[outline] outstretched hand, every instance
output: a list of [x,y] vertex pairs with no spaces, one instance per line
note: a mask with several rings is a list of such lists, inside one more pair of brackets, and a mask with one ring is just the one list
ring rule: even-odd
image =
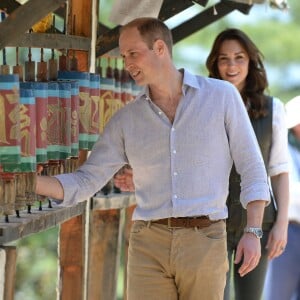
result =
[[133,172],[131,168],[127,167],[125,168],[124,168],[114,176],[114,185],[122,191],[125,192],[134,192],[135,190],[135,188],[133,180]]
[[260,239],[256,238],[252,233],[244,233],[244,234],[239,242],[236,253],[236,255],[234,263],[237,264],[241,262],[242,260],[242,264],[238,271],[241,277],[245,276],[245,275],[251,271],[258,265],[261,255],[261,248]]

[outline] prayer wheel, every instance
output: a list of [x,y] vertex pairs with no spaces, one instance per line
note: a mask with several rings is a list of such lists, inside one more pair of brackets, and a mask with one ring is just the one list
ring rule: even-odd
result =
[[88,145],[89,139],[88,137],[91,112],[90,89],[90,75],[88,72],[70,71],[58,71],[58,80],[74,80],[78,81],[79,87],[79,149],[88,150]]
[[74,80],[70,81],[71,85],[71,157],[77,157],[79,152],[79,84],[76,80],[72,81]]
[[0,143],[0,164],[14,164],[19,162],[20,160],[21,149],[20,144],[20,101],[19,90],[20,88],[19,83],[19,79],[18,75],[0,75]]
[[60,133],[62,125],[60,119],[60,114],[59,91],[59,86],[57,82],[52,81],[48,83],[48,104],[47,108],[48,112],[47,119],[47,144],[48,142],[47,151],[47,156],[48,160],[60,160]]
[[21,88],[34,90],[33,92],[36,102],[36,158],[37,164],[47,163],[48,158],[47,155],[48,142],[47,137],[47,130],[48,108],[48,83],[44,82],[20,82]]
[[98,74],[92,74],[91,72],[90,77],[90,91],[91,111],[91,115],[89,131],[89,138],[88,149],[91,150],[95,142],[98,140],[99,136],[99,113],[100,91],[100,75]]
[[20,137],[21,155],[19,161],[14,163],[8,164],[4,164],[3,168],[5,172],[36,172],[36,142],[35,138],[36,126],[36,114],[35,99],[33,95],[33,91],[29,89],[25,90],[21,88],[20,91],[20,104],[19,115],[20,123],[19,121],[20,131]]
[[101,84],[100,97],[100,104],[99,108],[100,114],[100,120],[99,129],[100,133],[102,133],[104,129],[105,126],[108,122],[112,116],[113,112],[114,91],[114,78],[101,77],[100,80]]
[[60,120],[60,124],[62,124],[62,125],[60,129],[60,159],[65,159],[71,156],[71,83],[66,81],[58,81],[59,89],[59,104],[60,110],[59,108],[60,117],[59,115]]

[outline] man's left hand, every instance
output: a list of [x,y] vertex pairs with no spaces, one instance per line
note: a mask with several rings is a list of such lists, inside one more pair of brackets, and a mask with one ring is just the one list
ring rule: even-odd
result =
[[261,255],[261,248],[260,239],[256,238],[252,233],[244,233],[240,241],[239,242],[237,249],[234,263],[237,264],[241,262],[243,258],[243,260],[242,264],[238,271],[241,277],[242,277],[251,271],[258,265]]

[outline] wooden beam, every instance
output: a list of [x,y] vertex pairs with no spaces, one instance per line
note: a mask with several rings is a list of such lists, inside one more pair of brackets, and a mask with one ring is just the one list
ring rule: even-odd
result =
[[247,4],[237,3],[230,1],[222,1],[211,7],[203,11],[194,17],[185,22],[178,26],[172,29],[173,42],[176,43],[180,41],[203,28],[216,21],[235,10],[238,10],[244,13],[248,13],[252,6]]
[[73,49],[85,51],[90,51],[90,46],[91,40],[89,37],[85,37],[72,35],[54,34],[48,33],[26,33],[21,36],[17,42],[12,42],[7,45],[9,47],[24,47],[56,49]]
[[72,218],[84,213],[86,208],[86,202],[81,202],[71,207],[54,206],[53,204],[53,208],[44,207],[41,211],[37,208],[33,208],[30,214],[25,211],[20,211],[20,218],[13,216],[9,216],[9,223],[4,222],[4,216],[2,222],[0,220],[0,245],[1,245],[20,239],[32,234],[41,232],[48,229],[58,225]]
[[[113,49],[118,47],[119,30],[120,26],[117,26],[105,32],[102,31],[98,37],[96,45],[96,58],[108,52]],[[193,1],[181,1],[165,0],[162,5],[158,18],[164,21],[168,19],[182,11],[194,5]],[[199,2],[203,2],[203,0],[198,0]],[[104,27],[99,27],[102,28]]]
[[4,11],[8,14],[9,14],[19,7],[20,5],[20,3],[14,0],[1,0],[0,3],[0,9]]
[[[21,6],[21,4],[15,0],[1,0],[0,3],[0,8],[8,14],[10,14],[16,9],[20,6]],[[63,18],[65,18],[66,6],[61,6],[53,12],[55,13],[55,14]]]
[[9,44],[16,44],[21,36],[35,24],[44,17],[51,12],[57,9],[60,5],[64,5],[65,0],[42,0],[42,4],[40,0],[30,0],[23,5],[14,10],[4,21],[0,23],[0,49],[4,48]]
[[164,21],[177,14],[190,7],[194,5],[195,4],[191,1],[178,1],[168,0],[164,0],[159,13],[158,18],[163,21]]
[[164,1],[161,7],[158,18],[163,21],[164,21],[174,16],[190,7],[196,5],[194,4],[198,4],[204,7],[207,5],[208,1],[209,0],[205,0],[185,1],[163,0]]

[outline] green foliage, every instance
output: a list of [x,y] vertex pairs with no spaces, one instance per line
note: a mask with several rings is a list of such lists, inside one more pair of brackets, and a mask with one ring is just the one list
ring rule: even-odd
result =
[[300,20],[300,4],[299,0],[288,0],[289,10],[290,13],[292,17],[294,23],[298,23],[299,26]]
[[39,299],[48,300],[56,299],[57,267],[58,269],[57,260],[57,244],[58,228],[56,227],[40,233],[30,236],[18,241],[17,246],[17,251],[18,255],[17,260],[16,281],[15,292],[15,300],[41,300]]
[[284,24],[280,24],[273,20],[266,20],[256,25],[248,25],[243,28],[249,35],[259,47],[261,51],[264,55],[266,61],[271,64],[279,67],[288,64],[299,61],[299,41],[296,37],[299,33],[299,29],[297,25],[293,23]]

